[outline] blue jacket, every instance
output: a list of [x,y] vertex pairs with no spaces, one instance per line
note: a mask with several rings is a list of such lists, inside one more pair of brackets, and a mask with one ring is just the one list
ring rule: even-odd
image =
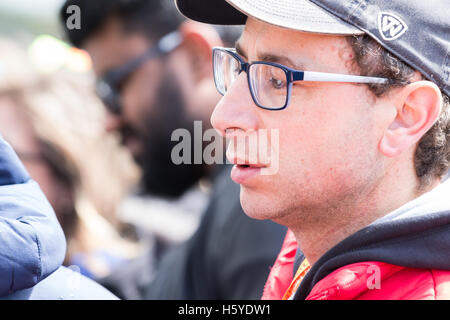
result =
[[30,288],[17,291],[5,297],[0,297],[0,300],[117,300],[118,298],[96,282],[80,274],[78,270],[74,270],[64,267],[59,267],[57,270],[34,286]]
[[[12,148],[0,136],[0,297],[8,296],[22,298],[45,297],[49,299],[58,299],[66,294],[71,287],[64,284],[63,277],[76,277],[73,272],[65,268],[60,268],[64,258],[66,245],[65,237],[52,208],[37,183],[31,179]],[[114,297],[107,291],[100,286],[92,296],[84,296],[84,298],[103,299]],[[77,281],[88,284],[84,286],[91,288],[96,286],[80,276]],[[59,270],[46,281],[42,281],[57,269]],[[39,284],[36,288],[23,291],[18,291],[32,287]],[[78,289],[76,297],[83,297]],[[26,294],[34,290],[35,295]]]

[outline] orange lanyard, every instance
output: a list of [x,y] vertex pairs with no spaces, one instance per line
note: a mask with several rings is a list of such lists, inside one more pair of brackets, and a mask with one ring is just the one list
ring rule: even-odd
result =
[[284,295],[282,299],[283,300],[288,300],[297,290],[301,282],[311,267],[307,260],[305,258],[299,267],[290,285]]

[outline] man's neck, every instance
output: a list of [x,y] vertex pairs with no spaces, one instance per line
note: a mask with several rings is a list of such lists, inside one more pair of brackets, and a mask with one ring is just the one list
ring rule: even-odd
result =
[[415,187],[415,175],[413,180],[407,178],[403,179],[397,175],[392,175],[390,179],[386,179],[375,188],[367,193],[362,195],[354,201],[350,201],[343,205],[318,208],[309,212],[302,212],[301,217],[322,217],[320,218],[300,219],[288,227],[292,230],[303,253],[311,265],[315,263],[324,253],[349,236],[373,222],[437,186],[440,183],[437,181],[427,188],[419,193]]

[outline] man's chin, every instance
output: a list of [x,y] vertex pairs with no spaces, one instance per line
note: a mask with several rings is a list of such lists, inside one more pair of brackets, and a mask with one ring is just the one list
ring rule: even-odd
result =
[[269,204],[270,200],[262,193],[248,187],[241,185],[240,194],[240,199],[241,205],[243,209],[247,216],[254,219],[261,220],[272,219],[276,217],[276,212],[273,213],[274,207]]

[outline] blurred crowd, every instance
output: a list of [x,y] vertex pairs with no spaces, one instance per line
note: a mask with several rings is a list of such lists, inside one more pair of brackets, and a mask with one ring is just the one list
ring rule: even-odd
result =
[[[282,244],[287,229],[272,222],[252,220],[243,213],[239,201],[239,187],[229,179],[229,167],[224,164],[173,164],[170,153],[178,142],[171,139],[173,130],[182,128],[194,135],[194,121],[201,121],[204,129],[210,128],[210,115],[219,98],[212,75],[212,48],[216,46],[233,46],[241,31],[240,27],[217,27],[186,20],[176,9],[172,0],[67,0],[60,9],[59,24],[65,47],[83,58],[87,67],[85,72],[75,72],[64,66],[48,72],[37,70],[30,61],[30,53],[15,39],[3,36],[0,40],[0,133],[14,150],[32,179],[38,183],[54,210],[67,242],[63,264],[100,284],[118,297],[124,299],[259,299],[271,267]],[[75,15],[74,6],[80,9],[81,27],[67,23]]]

